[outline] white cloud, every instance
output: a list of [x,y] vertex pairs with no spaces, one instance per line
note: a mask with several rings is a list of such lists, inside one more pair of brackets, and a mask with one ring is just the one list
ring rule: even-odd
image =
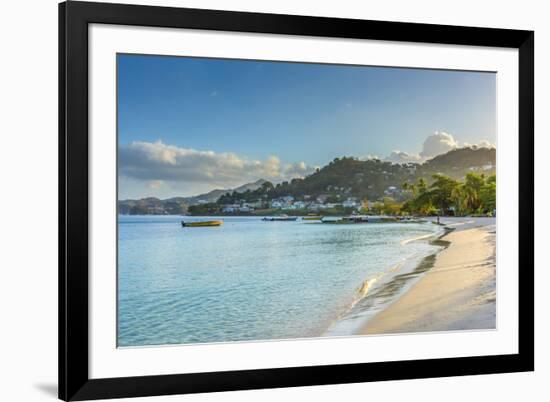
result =
[[367,155],[357,158],[362,161],[373,160],[380,160],[380,157],[378,155],[368,154]]
[[495,148],[494,144],[487,140],[481,140],[476,144],[464,143],[460,143],[449,133],[436,131],[434,134],[428,136],[423,143],[422,149],[420,153],[414,153],[396,150],[392,151],[390,155],[384,158],[384,160],[394,163],[408,163],[410,162],[421,163],[438,155],[446,153],[454,149],[464,147]]
[[465,147],[469,147],[486,148],[496,148],[495,144],[494,144],[487,140],[482,140],[475,144],[471,144],[466,142],[462,145]]
[[136,141],[119,149],[119,164],[121,174],[126,177],[147,182],[151,188],[158,188],[165,182],[184,184],[208,184],[225,188],[229,188],[262,178],[273,181],[281,181],[304,176],[313,172],[316,167],[308,166],[305,162],[283,165],[277,156],[270,156],[262,161],[249,159],[233,153],[218,153],[211,151],[203,151],[164,144],[162,141],[153,142]]
[[[228,152],[221,153],[184,148],[166,144],[161,141],[154,142],[137,141],[119,148],[119,167],[125,190],[133,189],[144,192],[152,191],[156,194],[168,194],[172,191],[184,192],[188,194],[201,192],[216,188],[233,188],[261,178],[277,183],[313,174],[317,167],[301,162],[283,164],[277,156],[270,156],[263,160],[256,160]],[[380,158],[376,155],[365,155],[360,160],[380,159],[394,163],[421,163],[438,155],[459,147],[495,147],[492,143],[486,140],[481,140],[477,144],[459,143],[450,133],[437,132],[427,137],[420,153],[393,150],[386,158]]]
[[496,148],[495,144],[492,144],[490,141],[486,140],[481,140],[477,145],[478,147],[489,148]]
[[304,177],[313,173],[314,173],[318,166],[309,166],[304,161],[286,165],[284,171],[284,176],[289,178],[300,177]]
[[419,155],[424,158],[430,158],[435,156],[441,154],[445,153],[453,149],[458,148],[458,143],[451,134],[436,131],[435,133],[427,137],[423,144],[422,150]]
[[387,161],[389,161],[393,163],[409,163],[411,162],[418,163],[422,162],[423,158],[418,154],[410,153],[404,151],[394,150],[389,156],[384,159]]

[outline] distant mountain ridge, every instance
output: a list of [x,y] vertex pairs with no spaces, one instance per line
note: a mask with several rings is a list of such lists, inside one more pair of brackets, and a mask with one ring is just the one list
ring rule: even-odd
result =
[[266,181],[267,180],[261,179],[258,180],[254,182],[245,184],[234,189],[231,191],[235,191],[239,193],[242,193],[248,190],[253,191],[261,187]]
[[[248,190],[253,191],[259,188],[266,180],[260,179],[251,183],[247,183],[233,189],[216,189],[206,193],[195,196],[189,197],[176,197],[190,205],[194,205],[200,203],[216,202],[219,197],[224,194],[228,192],[233,192],[242,193]],[[173,200],[173,198],[168,200]]]
[[216,189],[206,193],[195,196],[187,197],[174,197],[162,200],[155,197],[149,197],[137,200],[130,199],[118,201],[119,213],[124,214],[181,214],[186,212],[188,206],[195,205],[202,203],[210,203],[215,202],[224,194],[228,192],[233,192],[242,193],[248,190],[253,191],[261,187],[267,180],[260,179],[254,182],[245,184],[233,189]]
[[[388,195],[400,200],[407,195],[401,191],[403,182],[413,182],[422,177],[430,184],[433,174],[440,173],[456,179],[463,179],[469,171],[490,175],[496,172],[496,148],[466,147],[452,150],[421,163],[393,163],[376,159],[362,160],[352,157],[337,158],[314,173],[304,178],[296,178],[288,182],[279,183],[274,186],[270,184],[269,198],[291,195],[297,199],[310,198],[324,196],[336,199],[344,199],[350,197],[361,199],[376,200]],[[192,197],[175,197],[164,200],[153,198],[119,201],[119,214],[185,214],[188,206],[209,203],[225,200],[243,199],[247,201],[254,201],[267,180],[260,179],[252,183],[248,183],[231,190],[218,189]]]

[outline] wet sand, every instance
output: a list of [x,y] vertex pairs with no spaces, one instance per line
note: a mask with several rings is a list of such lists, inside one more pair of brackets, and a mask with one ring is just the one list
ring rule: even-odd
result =
[[495,252],[495,225],[453,231],[442,238],[451,244],[438,254],[431,269],[399,299],[368,321],[360,330],[359,334],[379,334],[432,331],[482,329],[494,329],[496,325],[496,275]]

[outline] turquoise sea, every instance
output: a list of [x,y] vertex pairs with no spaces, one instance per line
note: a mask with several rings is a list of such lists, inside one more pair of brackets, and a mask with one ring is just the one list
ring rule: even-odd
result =
[[352,310],[354,318],[364,314],[356,309],[363,304],[367,310],[372,303],[361,303],[372,289],[403,270],[410,269],[423,258],[438,251],[439,247],[429,243],[429,237],[441,234],[441,227],[428,223],[394,223],[343,225],[297,222],[263,222],[259,217],[223,217],[224,223],[221,227],[182,228],[180,222],[201,219],[175,216],[119,216],[118,238],[118,343],[120,347],[155,345],[260,340],[342,335],[353,334],[354,327],[348,317]]

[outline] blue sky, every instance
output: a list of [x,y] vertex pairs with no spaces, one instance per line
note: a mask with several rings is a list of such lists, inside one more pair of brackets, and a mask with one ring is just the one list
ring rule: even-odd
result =
[[316,166],[322,166],[339,155],[366,157],[373,154],[381,158],[394,158],[420,160],[452,147],[496,141],[496,75],[492,73],[295,63],[130,55],[118,55],[118,118],[120,179],[119,198],[154,196],[162,198],[178,195],[190,195],[215,188],[229,188],[260,177],[276,181],[309,173]]

